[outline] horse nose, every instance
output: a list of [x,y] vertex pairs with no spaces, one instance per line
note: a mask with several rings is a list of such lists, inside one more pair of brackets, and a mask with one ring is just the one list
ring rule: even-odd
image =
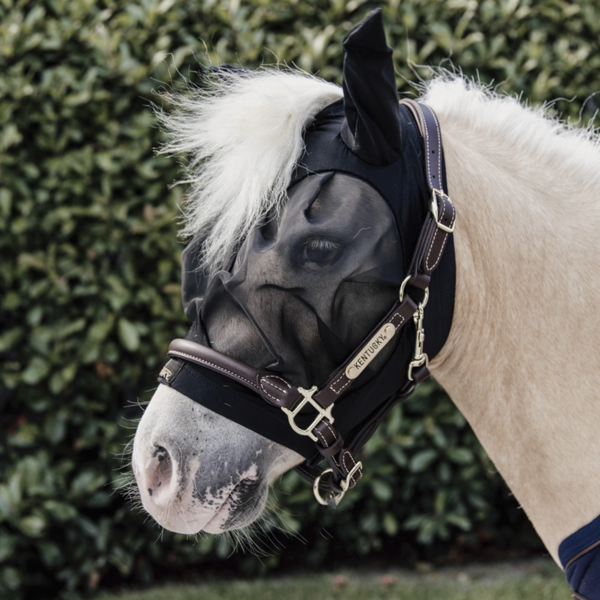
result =
[[177,483],[177,461],[166,445],[156,444],[140,458],[134,455],[133,464],[134,473],[139,487],[142,492],[142,501],[144,505],[148,504],[153,505],[158,509],[165,508],[172,500],[173,495],[178,493],[176,489]]

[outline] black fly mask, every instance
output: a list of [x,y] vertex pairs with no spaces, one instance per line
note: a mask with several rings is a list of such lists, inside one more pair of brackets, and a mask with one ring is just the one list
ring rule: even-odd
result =
[[[431,110],[412,104],[399,104],[390,49],[386,44],[379,10],[375,10],[349,32],[344,43],[344,98],[321,111],[305,132],[306,149],[295,170],[284,205],[239,243],[226,269],[208,275],[199,268],[204,236],[194,238],[183,253],[183,298],[186,315],[194,323],[185,340],[172,343],[169,362],[158,379],[202,405],[297,452],[307,459],[298,470],[318,487],[340,494],[355,484],[362,472],[353,457],[396,400],[406,397],[426,374],[426,359],[435,357],[445,343],[452,322],[455,271],[452,235],[454,213],[446,191],[441,145],[435,139],[437,122]],[[333,470],[320,482],[315,467],[325,456]],[[428,332],[424,350],[422,340],[424,329]],[[439,166],[426,166],[429,158]]]

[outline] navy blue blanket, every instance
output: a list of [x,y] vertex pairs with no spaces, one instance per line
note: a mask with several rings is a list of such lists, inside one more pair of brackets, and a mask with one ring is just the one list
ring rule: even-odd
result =
[[565,570],[567,580],[571,586],[572,590],[584,600],[600,600],[600,516],[564,540],[559,547],[559,557]]

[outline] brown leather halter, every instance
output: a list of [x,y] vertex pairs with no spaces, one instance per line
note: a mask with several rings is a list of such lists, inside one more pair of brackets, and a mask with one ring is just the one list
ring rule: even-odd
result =
[[[442,144],[440,127],[436,115],[428,106],[404,98],[401,102],[410,109],[419,127],[424,143],[426,180],[431,196],[430,209],[421,230],[409,267],[407,276],[401,285],[398,299],[391,309],[359,346],[357,350],[335,371],[321,387],[313,386],[308,390],[295,386],[278,374],[258,369],[212,349],[188,340],[176,339],[169,346],[168,356],[197,364],[227,376],[256,392],[269,404],[284,411],[294,432],[314,440],[318,452],[328,461],[330,468],[324,471],[301,464],[295,469],[312,484],[316,498],[320,503],[337,505],[347,490],[355,485],[362,475],[362,463],[355,460],[354,455],[369,439],[392,406],[408,397],[428,375],[428,358],[424,351],[424,337],[423,320],[431,274],[438,266],[449,236],[454,230],[456,211],[447,194],[443,191],[442,172]],[[334,426],[332,411],[334,404],[353,384],[362,371],[399,330],[410,321],[412,316],[416,329],[416,340],[414,353],[408,368],[408,380],[398,393],[380,406],[344,440]],[[314,421],[303,430],[295,423],[295,418],[307,405],[316,411]],[[424,299],[417,303],[404,291],[408,286],[422,290]],[[164,369],[160,376],[168,383],[171,372]],[[325,499],[321,498],[320,489],[329,492]]]

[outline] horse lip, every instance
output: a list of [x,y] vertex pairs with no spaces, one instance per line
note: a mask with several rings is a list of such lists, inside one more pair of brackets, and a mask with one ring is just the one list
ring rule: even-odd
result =
[[[207,531],[209,530],[207,529],[211,524],[221,513],[225,507],[230,505],[230,500],[231,494],[235,490],[232,490],[232,491],[223,502],[217,511],[203,527],[204,530]],[[211,533],[216,533],[214,532],[208,532]]]
[[[217,511],[211,518],[203,527],[204,531],[208,531],[207,527],[209,527],[214,520],[219,516],[226,507],[231,506],[231,497],[233,493],[237,490],[240,485],[247,481],[254,481],[260,479],[257,477],[247,477],[242,479],[234,486],[225,499],[222,503]],[[220,532],[209,532],[210,533],[222,533]]]

